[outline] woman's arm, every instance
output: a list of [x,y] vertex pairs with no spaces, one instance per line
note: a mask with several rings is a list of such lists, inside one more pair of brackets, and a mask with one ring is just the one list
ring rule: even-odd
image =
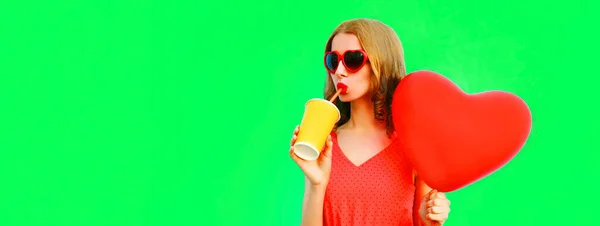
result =
[[323,185],[316,186],[311,184],[307,178],[304,197],[301,226],[319,226],[323,225],[323,211],[324,199],[326,187]]
[[415,195],[413,213],[413,222],[414,226],[420,226],[424,225],[421,219],[421,213],[420,215],[421,206],[420,206],[422,202],[425,195],[429,193],[432,189],[417,176],[415,172],[413,172],[413,180],[415,184],[416,189],[415,191]]

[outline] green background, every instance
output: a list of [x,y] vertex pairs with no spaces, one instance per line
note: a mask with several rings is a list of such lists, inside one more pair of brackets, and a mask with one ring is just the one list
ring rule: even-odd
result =
[[299,225],[304,176],[288,156],[290,134],[301,118],[305,101],[322,95],[325,73],[322,62],[324,45],[331,31],[344,20],[359,17],[377,18],[396,29],[404,45],[408,71],[427,69],[441,72],[470,93],[498,89],[514,92],[528,102],[534,117],[532,134],[522,152],[504,168],[477,183],[448,195],[452,202],[452,212],[446,225],[595,225],[598,205],[599,144],[597,134],[600,125],[597,94],[599,37],[597,30],[599,2],[590,0],[477,2],[473,1],[282,1],[139,1],[1,1],[0,11],[0,225],[104,226],[175,225]]

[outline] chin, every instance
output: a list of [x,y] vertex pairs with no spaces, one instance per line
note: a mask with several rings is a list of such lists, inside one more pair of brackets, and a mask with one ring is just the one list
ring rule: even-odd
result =
[[356,98],[353,98],[353,97],[346,94],[344,95],[340,95],[339,97],[340,101],[345,102],[350,102],[354,100]]

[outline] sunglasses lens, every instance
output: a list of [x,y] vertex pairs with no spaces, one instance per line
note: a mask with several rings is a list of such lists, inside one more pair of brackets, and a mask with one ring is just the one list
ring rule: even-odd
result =
[[339,61],[337,54],[333,53],[328,53],[326,56],[325,63],[326,61],[326,66],[329,71],[333,71],[337,70],[338,65]]
[[358,51],[348,51],[344,56],[344,61],[349,70],[357,70],[361,68],[363,64],[365,57],[362,52]]

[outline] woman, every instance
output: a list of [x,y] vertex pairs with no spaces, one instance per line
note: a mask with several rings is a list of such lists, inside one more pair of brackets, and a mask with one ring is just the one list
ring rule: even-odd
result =
[[341,118],[328,138],[324,150],[316,161],[305,161],[294,154],[293,146],[298,132],[298,126],[292,136],[290,153],[291,157],[304,172],[306,181],[303,209],[302,225],[418,225],[423,226],[442,225],[448,217],[450,202],[443,193],[433,190],[418,178],[403,151],[399,147],[396,137],[390,111],[393,93],[396,87],[405,74],[403,51],[400,41],[394,30],[379,21],[368,19],[357,19],[344,22],[337,27],[328,40],[325,52],[325,66],[328,71],[325,98],[329,99],[335,94],[338,82],[347,85],[347,91],[341,94],[335,103],[341,114]]

